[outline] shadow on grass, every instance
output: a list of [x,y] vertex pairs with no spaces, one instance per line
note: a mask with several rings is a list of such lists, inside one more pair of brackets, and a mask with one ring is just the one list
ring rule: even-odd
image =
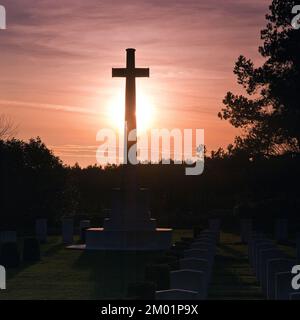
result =
[[233,246],[230,242],[225,244],[220,244],[218,252],[216,257],[212,282],[209,292],[209,298],[214,300],[225,299],[262,299],[263,297],[258,283],[250,268],[247,256],[246,247],[241,245]]
[[[226,245],[223,244],[219,245],[219,249],[223,251],[225,254],[233,256],[230,258],[233,259],[238,260],[242,260],[246,261],[247,259],[247,253],[241,252],[240,250],[236,249],[234,249],[230,243],[230,245]],[[224,256],[219,256],[219,257],[224,259],[226,256],[222,255]],[[217,257],[218,259],[218,256]]]
[[109,299],[107,298],[116,299],[125,298],[127,294],[128,283],[143,281],[144,279],[144,272],[146,264],[154,260],[160,253],[154,252],[139,252],[107,251],[84,251],[74,263],[73,267],[78,270],[89,270],[90,274],[90,279],[94,284],[94,289],[92,295],[92,299]]
[[57,243],[53,245],[44,250],[42,250],[41,255],[45,257],[48,257],[54,255],[60,251],[64,246],[62,243]]

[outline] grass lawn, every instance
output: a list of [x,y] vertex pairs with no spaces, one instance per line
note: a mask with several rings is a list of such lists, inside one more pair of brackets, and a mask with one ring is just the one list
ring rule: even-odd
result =
[[[126,297],[128,284],[132,282],[143,281],[145,266],[152,261],[156,257],[161,254],[157,252],[110,252],[88,251],[71,250],[65,249],[60,237],[50,237],[48,243],[41,246],[42,258],[40,262],[30,265],[23,265],[19,268],[14,270],[8,270],[7,275],[7,291],[0,291],[0,299],[109,299],[122,298]],[[174,231],[174,241],[179,240],[183,236],[191,236],[191,231],[187,230]]]
[[236,235],[227,233],[222,233],[221,242],[217,251],[214,268],[214,273],[209,292],[209,298],[212,299],[262,299],[264,298],[258,283],[250,267],[247,255],[247,246],[240,243],[240,237]]
[[[95,299],[122,298],[126,297],[128,283],[144,280],[145,265],[150,262],[160,253],[142,252],[108,252],[68,250],[64,248],[59,237],[50,237],[48,243],[42,246],[42,260],[38,263],[30,265],[22,264],[21,268],[7,271],[7,291],[0,291],[0,299]],[[209,299],[263,299],[263,295],[249,266],[246,253],[247,246],[239,244],[239,237],[233,234],[222,233],[221,243],[218,249],[215,261],[213,278],[209,293]],[[177,242],[182,236],[191,236],[191,232],[187,230],[176,230],[172,239]]]

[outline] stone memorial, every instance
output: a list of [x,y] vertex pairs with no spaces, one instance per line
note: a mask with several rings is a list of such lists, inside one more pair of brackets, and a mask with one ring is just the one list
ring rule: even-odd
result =
[[[135,49],[126,49],[127,53],[127,59],[126,68],[116,69],[112,70],[112,77],[122,77],[126,78],[125,119],[124,149],[125,163],[122,169],[122,187],[113,191],[113,204],[110,218],[105,220],[102,228],[92,228],[87,230],[86,235],[86,249],[91,250],[165,250],[171,248],[172,233],[171,229],[156,228],[156,221],[150,217],[149,202],[149,193],[147,189],[139,187],[137,167],[135,164],[138,163],[136,151],[137,136],[136,131],[136,77],[149,77],[149,69],[135,67]],[[130,163],[126,162],[130,153]],[[131,139],[127,138],[130,133]]]

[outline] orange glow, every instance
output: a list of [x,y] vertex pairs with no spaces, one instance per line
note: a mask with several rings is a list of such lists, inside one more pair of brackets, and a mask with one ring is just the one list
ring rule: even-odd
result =
[[[155,109],[151,97],[143,92],[143,90],[139,88],[137,95],[136,118],[137,116],[137,129],[138,135],[142,134],[153,127],[155,116]],[[112,96],[107,105],[106,110],[109,119],[109,123],[113,129],[117,129],[119,133],[123,134],[124,130],[125,113],[124,90],[123,90]]]

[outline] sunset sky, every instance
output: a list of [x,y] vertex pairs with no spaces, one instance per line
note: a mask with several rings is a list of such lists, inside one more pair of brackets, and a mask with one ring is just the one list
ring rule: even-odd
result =
[[0,4],[6,6],[8,30],[0,30],[0,112],[9,115],[18,126],[18,137],[24,139],[38,136],[68,164],[78,163],[83,166],[96,163],[97,133],[99,129],[116,126],[123,107],[125,80],[111,77],[111,68],[125,66],[125,49],[129,47],[136,48],[137,67],[150,67],[150,79],[138,79],[138,112],[141,118],[149,118],[149,124],[155,128],[203,128],[205,132],[205,143],[209,150],[228,145],[237,133],[228,123],[219,119],[217,114],[222,106],[222,101],[227,91],[241,92],[232,71],[235,62],[240,53],[252,58],[257,64],[261,62],[257,50],[260,40],[260,31],[264,26],[270,0],[135,0],[120,1],[82,0],[0,0]]

